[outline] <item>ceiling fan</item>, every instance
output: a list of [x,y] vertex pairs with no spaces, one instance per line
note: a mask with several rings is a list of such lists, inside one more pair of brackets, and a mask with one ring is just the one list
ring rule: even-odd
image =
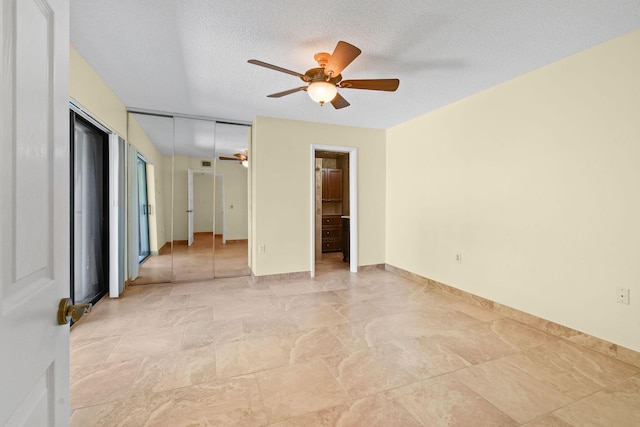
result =
[[243,150],[244,153],[236,153],[235,152],[234,157],[218,156],[220,160],[231,161],[237,161],[245,167],[248,167],[248,149]]
[[297,76],[308,85],[268,95],[268,97],[277,98],[300,91],[306,91],[312,99],[322,105],[326,102],[330,102],[337,109],[348,107],[350,103],[338,93],[337,88],[343,88],[388,91],[395,91],[399,85],[399,79],[342,80],[341,72],[361,53],[360,49],[343,41],[339,41],[333,53],[320,52],[313,56],[320,68],[311,68],[303,74],[254,59],[248,60],[249,63],[278,71]]

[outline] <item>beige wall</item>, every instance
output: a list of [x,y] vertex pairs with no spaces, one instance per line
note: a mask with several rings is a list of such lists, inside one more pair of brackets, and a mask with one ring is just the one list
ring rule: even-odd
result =
[[[271,274],[306,271],[310,271],[310,235],[312,226],[310,217],[311,177],[311,148],[312,144],[356,147],[358,151],[359,258],[358,265],[384,263],[385,190],[385,132],[380,130],[322,124],[263,117],[257,117],[254,121],[251,155],[252,159],[253,210],[252,229],[254,244],[252,248],[252,271],[258,276]],[[259,245],[265,245],[265,253],[257,253]]]
[[[387,134],[386,262],[396,266],[636,350],[640,348],[640,128],[640,30],[390,129]],[[631,305],[616,304],[616,287],[631,288]],[[411,155],[416,167],[407,167],[407,153]],[[462,263],[456,263],[456,253],[462,253]]]
[[102,123],[124,138],[127,134],[127,118],[126,107],[88,63],[84,59],[74,47],[70,45],[69,91],[70,97],[77,102],[88,112]]
[[69,90],[69,97],[101,123],[122,137],[130,144],[134,145],[153,165],[153,182],[148,186],[153,190],[150,196],[152,207],[150,219],[156,223],[150,227],[152,233],[155,228],[156,235],[150,238],[153,244],[152,250],[156,250],[169,240],[169,231],[166,227],[166,219],[162,217],[165,210],[161,208],[165,203],[165,194],[169,194],[163,179],[163,157],[157,150],[146,134],[135,120],[131,120],[127,129],[127,114],[126,107],[122,102],[88,63],[84,59],[74,47],[70,45]]

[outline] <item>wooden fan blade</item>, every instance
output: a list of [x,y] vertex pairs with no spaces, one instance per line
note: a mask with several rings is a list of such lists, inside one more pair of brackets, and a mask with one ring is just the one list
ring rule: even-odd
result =
[[247,160],[247,157],[244,155],[240,153],[236,153],[233,155],[241,161]]
[[270,64],[262,61],[252,59],[247,61],[249,63],[260,66],[270,69],[288,74],[299,77],[307,82],[308,78],[308,77],[304,75],[294,71]]
[[325,75],[336,77],[361,53],[360,49],[350,44],[343,41],[339,41],[335,49],[324,68]]
[[235,157],[230,157],[220,156],[219,158],[220,160],[224,160],[239,161],[239,159]]
[[307,90],[307,86],[304,86],[293,89],[269,95],[267,96],[273,98],[278,98],[287,95],[300,91],[304,90],[306,91]]
[[339,83],[339,87],[344,88],[362,89],[371,90],[390,91],[394,91],[398,88],[399,84],[399,79],[372,79],[370,80],[344,80]]
[[338,93],[331,102],[331,103],[335,109],[339,109],[347,107],[351,104],[350,103]]

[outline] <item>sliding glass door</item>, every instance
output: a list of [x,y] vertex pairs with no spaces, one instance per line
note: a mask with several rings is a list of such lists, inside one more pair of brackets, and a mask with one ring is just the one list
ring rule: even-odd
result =
[[108,135],[71,111],[72,187],[71,201],[73,216],[71,225],[72,257],[72,266],[71,295],[75,304],[97,302],[108,290],[109,256],[108,179]]

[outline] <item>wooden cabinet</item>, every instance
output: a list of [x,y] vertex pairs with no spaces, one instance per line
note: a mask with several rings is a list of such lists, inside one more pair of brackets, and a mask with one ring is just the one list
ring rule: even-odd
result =
[[342,249],[342,226],[341,222],[342,206],[342,169],[323,168],[322,171],[322,234],[322,252],[340,252]]
[[342,249],[342,234],[341,215],[322,215],[322,252],[340,252]]
[[342,202],[342,169],[326,169],[322,169],[322,202]]

